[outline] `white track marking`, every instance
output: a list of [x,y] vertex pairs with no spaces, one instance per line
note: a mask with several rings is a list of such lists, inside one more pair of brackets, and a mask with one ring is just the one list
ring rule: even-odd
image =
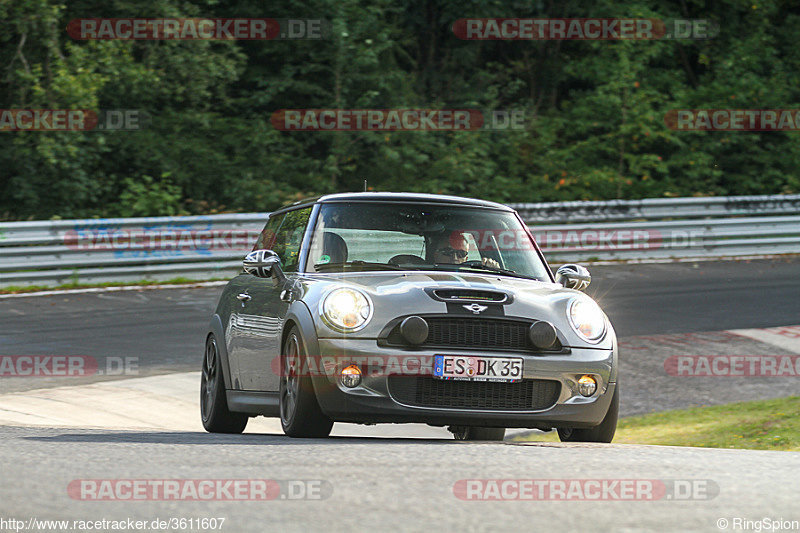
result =
[[158,290],[163,289],[190,289],[194,288],[222,286],[226,285],[229,281],[212,281],[208,282],[203,282],[180,284],[140,285],[109,287],[79,288],[75,289],[51,290],[33,292],[19,293],[0,294],[0,299],[41,296],[48,296],[69,294],[98,293],[126,291]]
[[[200,372],[190,372],[94,383],[89,385],[73,386],[0,394],[0,425],[40,426],[124,430],[138,429],[172,431],[204,431],[200,419],[199,405],[200,395]],[[453,438],[445,429],[416,424],[368,426],[339,423],[334,426],[333,436],[411,437],[424,438]],[[250,419],[246,433],[283,434],[279,419],[259,417]]]
[[731,333],[743,336],[778,347],[796,354],[800,354],[800,325],[788,326],[759,329],[748,329],[730,330]]

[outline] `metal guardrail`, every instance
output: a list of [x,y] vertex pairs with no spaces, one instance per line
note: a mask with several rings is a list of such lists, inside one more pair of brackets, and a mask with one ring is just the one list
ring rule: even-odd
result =
[[636,200],[578,201],[547,203],[511,204],[527,223],[537,222],[546,223],[602,222],[639,219],[644,220],[742,216],[743,215],[754,216],[792,214],[800,214],[800,194],[791,195],[662,198]]
[[126,282],[183,278],[202,280],[228,278],[241,269],[241,259],[252,247],[267,218],[267,213],[250,213],[202,216],[67,220],[0,223],[0,286],[57,285],[74,282],[89,283]]
[[[682,258],[736,257],[800,253],[800,195],[653,199],[629,201],[540,203],[512,205],[528,224],[550,261],[556,263],[601,260],[666,260]],[[18,285],[58,285],[73,282],[87,283],[122,282],[184,278],[203,280],[231,277],[241,268],[241,258],[253,245],[266,220],[266,212],[203,216],[100,219],[17,222],[0,223],[0,287]]]
[[512,205],[527,223],[549,260],[555,263],[606,260],[640,261],[697,258],[743,257],[800,253],[800,195],[772,195],[768,196],[750,196],[691,198],[678,198],[525,204]]

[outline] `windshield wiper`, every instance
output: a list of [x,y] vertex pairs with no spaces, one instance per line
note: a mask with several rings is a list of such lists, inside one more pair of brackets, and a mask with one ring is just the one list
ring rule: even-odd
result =
[[342,271],[347,268],[353,268],[367,271],[370,270],[406,270],[408,269],[387,263],[367,262],[359,260],[354,260],[356,261],[316,264],[314,267],[317,272],[332,271]]
[[517,277],[517,278],[541,281],[541,279],[517,273],[512,270],[480,264],[476,264],[474,265],[456,265],[459,270],[464,269],[473,269],[482,271],[486,271],[498,274],[506,275],[512,277]]

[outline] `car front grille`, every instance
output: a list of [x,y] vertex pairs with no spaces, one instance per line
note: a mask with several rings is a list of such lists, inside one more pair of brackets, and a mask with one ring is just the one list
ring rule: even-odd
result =
[[557,401],[561,388],[560,382],[552,380],[522,380],[514,383],[443,380],[430,377],[403,376],[395,375],[388,378],[389,393],[397,402],[407,405],[421,407],[483,410],[542,410],[552,407]]
[[[468,317],[437,317],[423,316],[427,322],[429,328],[428,339],[420,346],[439,347],[477,348],[513,351],[539,351],[530,343],[527,332],[531,322],[519,320],[476,318]],[[387,341],[391,344],[400,345],[405,344],[397,326],[388,336]],[[547,350],[560,352],[564,347],[556,340],[556,344]]]

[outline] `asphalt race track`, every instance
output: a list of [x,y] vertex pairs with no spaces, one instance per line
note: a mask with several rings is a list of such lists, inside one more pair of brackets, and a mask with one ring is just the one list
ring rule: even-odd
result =
[[[38,354],[89,355],[97,357],[138,357],[141,375],[163,372],[197,370],[207,324],[222,287],[191,289],[146,290],[0,299],[0,355]],[[586,292],[599,301],[610,318],[619,338],[647,335],[672,334],[792,325],[800,323],[800,259],[769,260],[592,266],[593,282]],[[39,380],[33,384],[39,388],[44,384]],[[13,388],[21,385],[1,383]]]
[[[70,519],[135,519],[226,517],[222,531],[350,531],[354,530],[451,531],[717,531],[718,519],[799,519],[796,493],[800,454],[794,453],[632,446],[614,446],[480,444],[414,439],[335,438],[324,441],[290,441],[286,437],[267,435],[215,436],[196,433],[152,432],[125,432],[8,428],[3,430],[0,451],[6,481],[0,487],[0,510],[4,516]],[[75,479],[160,479],[258,479],[322,481],[330,493],[319,490],[319,499],[292,501],[286,491],[269,501],[221,502],[84,501],[73,499],[65,489]],[[461,501],[453,489],[462,479],[521,479],[553,480],[639,479],[660,482],[691,481],[703,488],[682,498],[680,494],[639,501]]]
[[[57,530],[89,530],[72,520],[142,520],[146,530],[179,530],[179,522],[160,528],[152,520],[225,518],[221,529],[206,520],[194,531],[423,530],[500,530],[735,531],[741,520],[800,520],[797,496],[800,453],[620,445],[582,445],[454,442],[443,429],[424,426],[335,426],[334,437],[324,440],[291,440],[281,435],[277,420],[254,419],[243,436],[224,436],[202,433],[196,401],[199,394],[199,363],[205,326],[221,287],[0,297],[0,355],[83,355],[136,362],[124,375],[59,378],[0,378],[0,530],[47,530],[39,519],[70,520]],[[591,268],[594,279],[588,292],[602,304],[620,336],[622,415],[683,407],[798,394],[798,378],[680,378],[666,375],[663,361],[672,355],[800,354],[800,310],[800,259],[599,266]],[[153,497],[97,501],[97,486],[119,486],[132,480],[266,480],[268,496],[244,501],[223,491],[217,499],[234,501],[192,501],[191,495],[154,502]],[[537,480],[540,498],[493,502],[492,498],[519,499],[520,485],[489,480]],[[637,485],[634,493],[621,490],[628,482]],[[1,521],[10,518],[23,521],[22,526]],[[592,493],[592,482],[606,488]]]

